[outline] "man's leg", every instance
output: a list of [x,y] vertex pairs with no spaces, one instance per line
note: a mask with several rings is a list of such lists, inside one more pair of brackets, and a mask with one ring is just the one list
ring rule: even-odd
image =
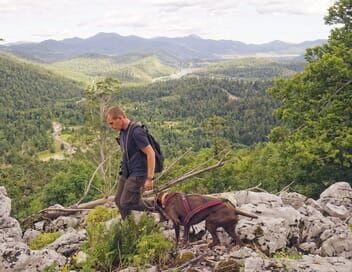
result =
[[161,207],[158,206],[154,201],[155,200],[150,200],[142,199],[142,189],[146,180],[145,177],[131,177],[126,180],[124,189],[120,201],[121,209],[125,211],[127,217],[131,210],[155,212],[159,213],[161,217],[161,221],[167,221],[166,216]]
[[116,205],[118,208],[121,215],[122,219],[125,219],[127,216],[128,215],[121,206],[121,200],[122,194],[125,188],[125,184],[127,179],[125,177],[121,176],[119,181],[117,191],[115,197],[115,201]]
[[148,210],[148,209],[144,204],[141,197],[142,189],[144,185],[145,179],[145,177],[129,177],[125,182],[124,190],[122,192],[120,200],[121,210],[125,210],[126,216],[130,214],[131,210],[144,211]]

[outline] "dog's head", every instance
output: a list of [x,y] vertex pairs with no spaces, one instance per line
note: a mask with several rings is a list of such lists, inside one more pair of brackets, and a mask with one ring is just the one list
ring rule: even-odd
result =
[[166,197],[168,193],[169,192],[160,192],[157,196],[156,200],[158,205],[163,208],[165,208],[165,203]]

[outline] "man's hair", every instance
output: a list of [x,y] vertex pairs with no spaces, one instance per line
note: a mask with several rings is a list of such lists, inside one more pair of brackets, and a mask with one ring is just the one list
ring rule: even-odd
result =
[[117,119],[119,116],[126,117],[123,111],[117,106],[113,106],[109,108],[105,111],[105,121],[109,115],[110,116],[114,119]]

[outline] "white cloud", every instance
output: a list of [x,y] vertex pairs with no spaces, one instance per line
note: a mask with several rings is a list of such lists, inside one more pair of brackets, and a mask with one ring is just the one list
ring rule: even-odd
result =
[[[167,36],[180,36],[195,34],[208,38],[241,40],[245,42],[276,39],[292,41],[299,39],[305,41],[309,37],[326,37],[327,32],[324,28],[323,15],[334,0],[194,0],[135,0],[131,1],[117,0],[0,0],[0,19],[3,30],[2,35],[9,40],[19,40],[45,37],[58,39],[75,36],[82,37],[92,36],[98,32],[116,32],[123,35],[138,35],[144,37]],[[301,28],[305,25],[310,25],[311,31],[302,33]],[[58,33],[59,29],[69,29],[69,34]],[[47,28],[42,30],[42,26]]]
[[335,1],[331,0],[299,0],[295,1],[291,0],[248,0],[247,3],[255,7],[259,14],[274,14],[272,15],[280,14],[303,15],[303,16],[316,15],[322,15],[326,12],[328,7]]

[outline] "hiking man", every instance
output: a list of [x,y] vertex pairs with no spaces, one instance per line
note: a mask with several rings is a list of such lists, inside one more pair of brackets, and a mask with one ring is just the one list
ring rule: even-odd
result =
[[105,120],[109,127],[119,132],[119,137],[118,139],[123,155],[120,176],[117,192],[115,198],[115,202],[120,211],[121,216],[123,220],[130,214],[132,210],[143,211],[158,211],[161,215],[161,219],[164,219],[160,208],[151,200],[142,200],[142,190],[152,190],[154,185],[155,159],[155,153],[148,139],[147,134],[144,128],[140,126],[134,126],[133,122],[130,121],[119,107],[113,106],[106,111]]

